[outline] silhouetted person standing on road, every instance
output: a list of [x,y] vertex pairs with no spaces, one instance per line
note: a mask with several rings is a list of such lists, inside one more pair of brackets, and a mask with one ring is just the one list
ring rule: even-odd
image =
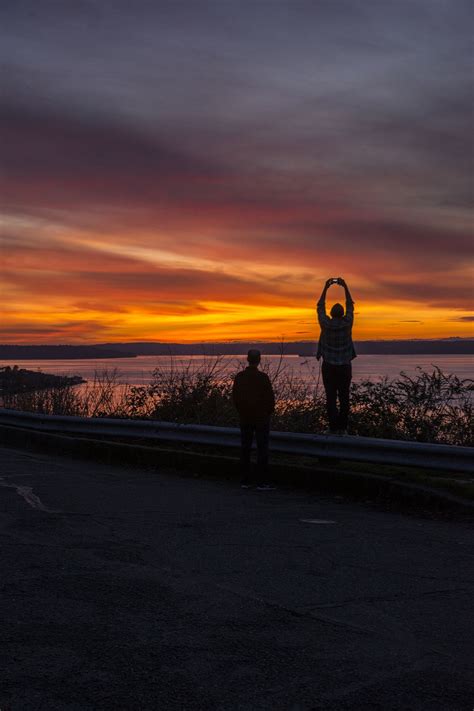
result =
[[[322,374],[326,395],[330,433],[346,434],[349,414],[349,396],[352,373],[352,367],[351,362],[356,356],[352,338],[352,332],[354,309],[354,302],[343,278],[327,280],[317,305],[318,319],[321,329],[317,355],[318,360],[322,357]],[[341,304],[337,303],[332,307],[330,318],[326,313],[326,294],[331,284],[339,284],[344,288],[346,299],[346,312]]]
[[270,421],[275,405],[274,392],[268,375],[262,372],[258,368],[261,358],[260,350],[250,349],[247,356],[248,366],[236,375],[233,386],[233,400],[240,419],[241,443],[241,465],[242,479],[241,484],[243,488],[248,488],[252,485],[251,466],[251,451],[254,434],[256,438],[257,448],[257,488],[262,490],[274,488],[267,483]]

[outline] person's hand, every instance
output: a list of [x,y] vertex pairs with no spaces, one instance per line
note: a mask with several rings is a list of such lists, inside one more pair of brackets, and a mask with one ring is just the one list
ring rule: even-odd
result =
[[340,286],[345,287],[346,285],[346,283],[344,279],[340,277],[339,277],[337,281],[337,282]]
[[325,286],[326,289],[330,287],[333,282],[331,277],[330,279],[327,280]]

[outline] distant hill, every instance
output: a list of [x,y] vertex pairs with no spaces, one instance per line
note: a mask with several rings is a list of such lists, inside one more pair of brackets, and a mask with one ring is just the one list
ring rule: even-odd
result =
[[[129,358],[141,355],[176,355],[180,356],[203,355],[244,355],[251,347],[258,347],[264,355],[278,355],[281,350],[281,344],[272,342],[250,342],[199,343],[189,344],[153,342],[134,342],[95,344],[90,346],[80,345],[0,345],[0,361],[20,360]],[[359,341],[355,343],[357,353],[361,355],[366,354],[378,354],[382,355],[405,354],[447,355],[454,354],[474,355],[474,339],[453,339],[426,340]],[[297,341],[284,344],[284,355],[299,355],[307,357],[315,355],[317,346],[317,341]]]
[[[116,348],[121,351],[136,355],[239,355],[246,354],[251,347],[258,347],[264,355],[271,355],[280,354],[281,344],[265,342],[237,342],[184,344],[174,343],[146,342],[129,342],[131,343],[96,344],[96,348],[103,349]],[[415,340],[359,341],[355,343],[357,354],[437,354],[474,354],[474,339],[464,339],[453,338],[434,340]],[[317,341],[298,341],[284,344],[284,353],[288,355],[299,355],[308,356],[316,354]]]
[[105,348],[92,346],[60,345],[0,345],[0,360],[26,360],[49,359],[93,359],[116,358],[126,358],[135,357],[136,354],[130,351],[123,351],[113,347]]

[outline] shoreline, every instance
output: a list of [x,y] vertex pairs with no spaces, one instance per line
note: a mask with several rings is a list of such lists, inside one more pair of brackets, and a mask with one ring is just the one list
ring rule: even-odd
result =
[[9,395],[13,395],[25,392],[30,392],[56,388],[68,387],[87,383],[86,379],[79,375],[70,376],[47,373],[40,371],[34,371],[14,366],[5,366],[0,368],[0,396]]

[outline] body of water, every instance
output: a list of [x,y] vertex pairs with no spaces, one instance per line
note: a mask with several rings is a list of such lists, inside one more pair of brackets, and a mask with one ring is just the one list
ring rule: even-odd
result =
[[[135,358],[123,359],[48,360],[0,361],[0,366],[17,365],[22,368],[60,375],[79,375],[88,381],[93,380],[95,372],[118,369],[119,381],[131,385],[146,385],[150,380],[152,371],[156,368],[170,369],[172,365],[169,356],[139,356]],[[474,357],[470,355],[360,355],[353,362],[353,378],[355,382],[369,378],[375,380],[387,376],[391,379],[396,378],[402,370],[409,375],[415,374],[418,367],[431,372],[436,365],[446,373],[452,373],[461,378],[474,378]],[[283,367],[291,370],[295,376],[306,382],[313,381],[318,378],[319,364],[314,357],[310,358],[295,356],[283,356]],[[198,368],[213,361],[214,357],[198,356],[178,356],[173,359],[173,367],[188,366]],[[232,373],[240,366],[245,367],[245,355],[240,356],[223,356],[221,366]],[[262,362],[269,365],[271,370],[277,368],[280,360],[280,356],[264,356]]]

